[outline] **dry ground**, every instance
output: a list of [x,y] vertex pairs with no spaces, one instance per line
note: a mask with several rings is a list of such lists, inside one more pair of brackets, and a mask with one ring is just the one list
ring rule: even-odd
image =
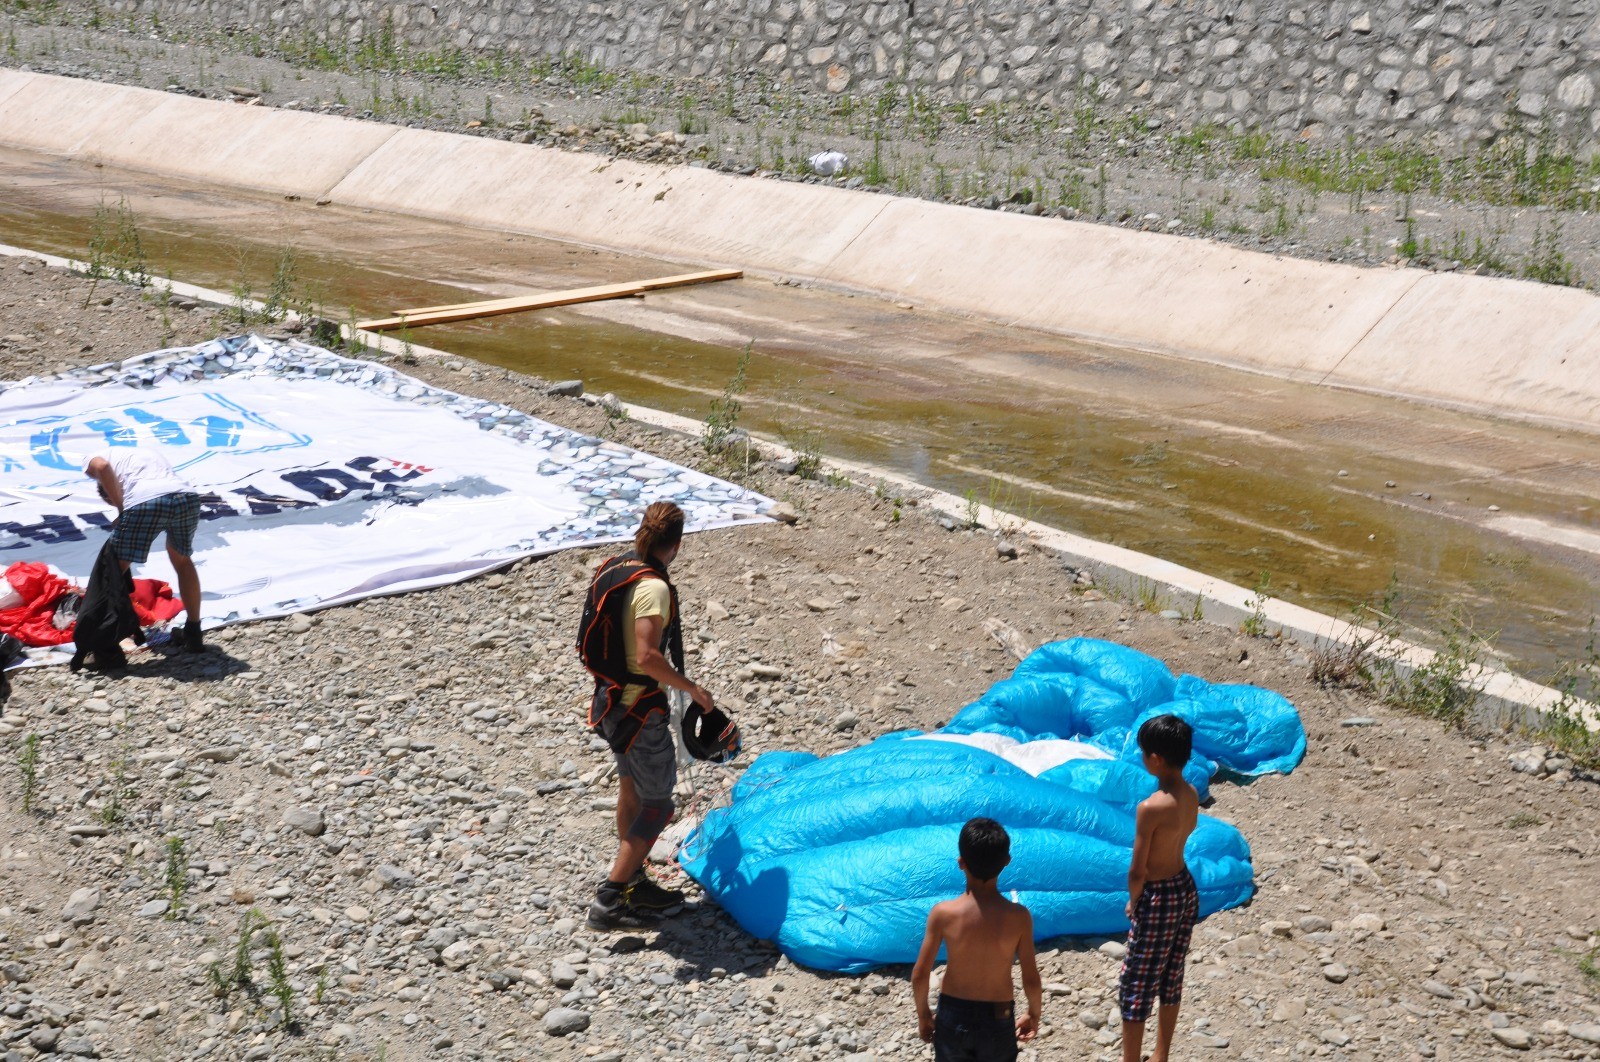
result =
[[[591,554],[560,554],[467,584],[219,632],[205,658],[141,657],[119,681],[38,669],[19,675],[0,728],[0,1053],[6,1059],[72,1051],[112,1058],[730,1058],[769,1053],[798,1058],[922,1058],[904,967],[852,979],[797,970],[705,902],[653,932],[617,939],[582,928],[582,909],[611,844],[607,764],[580,725],[584,683],[568,646]],[[1252,905],[1209,918],[1197,932],[1179,1040],[1182,1057],[1600,1058],[1600,987],[1580,966],[1600,943],[1600,790],[1588,782],[1512,773],[1507,758],[1523,746],[1447,730],[1355,694],[1317,688],[1298,649],[1201,622],[1169,620],[1085,588],[1054,556],[1025,544],[1008,560],[987,534],[945,531],[927,509],[844,488],[757,471],[751,485],[793,505],[800,520],[692,536],[678,565],[696,674],[738,713],[749,755],[776,748],[840,749],[896,728],[935,726],[1009,670],[1012,660],[982,629],[986,618],[1002,617],[1033,643],[1080,634],[1116,639],[1209,680],[1254,682],[1283,692],[1302,710],[1311,751],[1294,775],[1216,789],[1215,813],[1239,825],[1253,846],[1260,890]],[[160,347],[161,313],[132,293],[15,261],[0,262],[0,375],[8,379]],[[1116,963],[1095,941],[1063,940],[1044,947],[1045,1033],[1024,1059],[1111,1057]],[[418,376],[593,432],[606,420],[592,405],[545,396],[538,381],[453,359],[410,367]],[[233,973],[240,922],[253,909],[270,923],[244,964],[255,987],[216,998],[207,969]],[[624,422],[622,440],[680,461],[701,460],[695,441]],[[270,932],[278,933],[297,1028],[281,1029],[268,975]],[[23,814],[19,757],[27,734],[39,735],[37,810]],[[181,918],[163,917],[172,836],[187,860]],[[181,338],[203,340],[220,326],[204,309],[174,311]],[[587,1030],[556,1038],[542,1021],[564,1005],[591,1017]],[[316,836],[283,821],[287,810],[308,808],[323,825]],[[751,663],[775,666],[783,678],[756,679]]]

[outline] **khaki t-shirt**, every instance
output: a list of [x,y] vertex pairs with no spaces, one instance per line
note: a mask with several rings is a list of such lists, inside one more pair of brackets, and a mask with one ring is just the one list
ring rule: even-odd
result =
[[[664,629],[672,620],[671,595],[667,584],[658,578],[646,577],[634,583],[631,589],[623,631],[626,664],[630,673],[639,674],[637,641],[635,630],[636,621],[642,618],[661,617]],[[631,709],[646,688],[639,685],[629,685],[623,690],[622,705]]]

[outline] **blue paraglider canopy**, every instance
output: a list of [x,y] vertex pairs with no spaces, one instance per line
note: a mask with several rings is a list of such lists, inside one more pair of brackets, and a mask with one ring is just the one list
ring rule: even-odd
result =
[[[965,888],[956,860],[958,830],[973,815],[997,818],[1012,836],[1012,862],[999,879],[1000,889],[1031,908],[1037,938],[1125,932],[1126,877],[1134,834],[1134,805],[1156,788],[1137,747],[1136,732],[1145,719],[1168,712],[1184,717],[1195,730],[1194,754],[1183,772],[1203,795],[1219,771],[1243,778],[1292,770],[1305,755],[1306,738],[1295,707],[1277,693],[1251,686],[1213,685],[1192,676],[1174,677],[1162,662],[1114,642],[1079,638],[1044,645],[937,732],[900,732],[825,759],[805,752],[772,752],[759,757],[733,787],[730,806],[710,811],[679,852],[682,865],[749,933],[775,942],[795,963],[850,973],[914,959],[930,907]],[[1202,916],[1247,902],[1254,889],[1249,847],[1237,828],[1203,814],[1184,854],[1200,891]]]

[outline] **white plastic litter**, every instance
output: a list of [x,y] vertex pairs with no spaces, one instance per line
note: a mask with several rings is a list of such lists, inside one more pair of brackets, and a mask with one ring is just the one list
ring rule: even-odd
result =
[[836,176],[845,170],[849,164],[848,156],[838,151],[824,151],[813,155],[807,160],[810,168],[820,176],[829,177]]
[[961,735],[934,733],[907,740],[933,740],[959,743],[982,749],[1006,760],[1035,777],[1063,763],[1073,760],[1107,760],[1115,758],[1102,748],[1083,742],[1063,739],[1050,739],[1022,742],[999,734],[979,733]]

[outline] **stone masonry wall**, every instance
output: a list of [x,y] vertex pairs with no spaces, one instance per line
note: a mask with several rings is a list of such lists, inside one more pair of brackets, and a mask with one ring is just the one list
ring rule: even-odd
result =
[[1338,141],[1425,137],[1454,142],[1490,138],[1513,121],[1548,126],[1574,143],[1589,145],[1600,139],[1600,11],[1591,0],[882,0],[441,0],[435,3],[364,0],[109,0],[112,11],[276,36],[315,34],[354,40],[387,29],[410,48],[580,55],[609,69],[718,77],[762,72],[776,80],[831,92],[872,93],[893,82],[912,84],[952,99],[1044,101],[1071,107],[1091,92],[1111,108],[1133,108],[1181,125],[1210,121]]

